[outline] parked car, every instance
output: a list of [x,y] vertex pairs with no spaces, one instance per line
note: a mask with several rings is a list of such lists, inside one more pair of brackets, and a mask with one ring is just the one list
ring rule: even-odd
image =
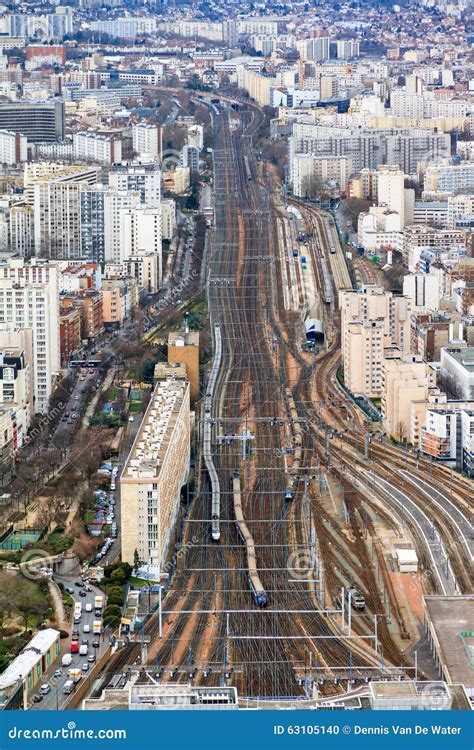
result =
[[62,669],[56,669],[54,672],[54,677],[56,677],[57,678],[62,676]]
[[87,595],[87,592],[84,590],[83,590],[79,592],[79,596],[84,597],[88,596]]
[[33,698],[33,702],[36,703],[38,703],[42,701],[43,699],[43,695],[41,694],[36,694]]

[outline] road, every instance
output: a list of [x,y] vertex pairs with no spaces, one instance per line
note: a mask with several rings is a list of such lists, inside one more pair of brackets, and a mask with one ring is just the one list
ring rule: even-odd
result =
[[[51,684],[51,690],[40,703],[31,703],[31,708],[41,710],[51,710],[64,709],[71,696],[63,693],[64,684],[68,679],[68,670],[73,668],[82,669],[82,665],[87,662],[87,656],[72,653],[72,664],[68,667],[61,667],[62,654],[70,652],[70,639],[60,640],[61,648],[61,654],[57,661],[52,666],[48,673],[43,679],[41,684],[47,683]],[[61,583],[66,587],[74,590],[73,600],[82,602],[82,609],[81,622],[73,627],[80,631],[79,644],[84,638],[89,641],[89,654],[96,654],[97,659],[109,645],[109,635],[103,632],[99,638],[100,648],[92,648],[92,641],[97,637],[92,634],[93,620],[96,620],[94,608],[94,596],[101,595],[105,599],[104,595],[98,588],[91,586],[91,591],[86,593],[86,597],[79,597],[79,591],[84,590],[75,586],[75,581],[81,581],[80,577],[70,577],[54,576],[55,583]],[[85,611],[85,606],[88,602],[92,605],[92,611],[89,613]],[[54,671],[61,668],[62,674],[58,677],[54,677]],[[84,633],[84,625],[88,625],[91,633]],[[82,680],[88,679],[89,671],[84,673]],[[39,693],[39,684],[36,692]]]

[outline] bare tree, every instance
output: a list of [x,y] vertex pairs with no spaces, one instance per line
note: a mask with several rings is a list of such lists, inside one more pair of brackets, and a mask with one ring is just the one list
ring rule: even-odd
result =
[[351,221],[353,231],[357,230],[359,214],[367,212],[370,206],[374,204],[370,200],[355,198],[350,198],[344,201],[341,204],[342,213],[346,221]]
[[403,420],[399,420],[396,425],[395,429],[398,441],[398,442],[402,443],[406,440],[407,436],[406,426]]
[[460,382],[450,373],[444,370],[437,373],[437,385],[447,394],[448,398],[456,400],[461,400],[465,399],[464,391]]
[[319,200],[322,199],[326,191],[324,183],[320,176],[315,173],[313,173],[303,178],[302,183],[302,196],[308,199]]

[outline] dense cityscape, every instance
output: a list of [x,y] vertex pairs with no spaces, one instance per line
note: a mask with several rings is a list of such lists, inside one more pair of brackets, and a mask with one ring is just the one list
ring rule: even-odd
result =
[[474,696],[474,9],[470,0],[287,2],[72,0],[70,4],[9,0],[0,10],[0,708],[15,711],[207,709],[473,710]]

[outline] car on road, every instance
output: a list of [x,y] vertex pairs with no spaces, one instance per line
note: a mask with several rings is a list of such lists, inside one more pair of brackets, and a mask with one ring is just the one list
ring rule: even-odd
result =
[[82,588],[84,584],[80,581],[76,581],[75,584],[76,587],[81,588]]
[[96,659],[95,654],[89,654],[88,657],[88,662],[91,663],[95,662]]
[[90,633],[90,626],[89,624],[85,624],[83,628],[83,632],[86,633]]
[[100,646],[100,644],[99,639],[94,639],[92,642],[92,647],[95,648],[99,648]]
[[81,668],[83,672],[87,672],[89,670],[90,666],[91,665],[87,662],[85,662],[82,666],[82,668]]
[[75,594],[75,590],[71,587],[66,587],[66,592],[73,595]]
[[87,592],[83,590],[79,592],[79,596],[81,597],[85,597],[87,596]]

